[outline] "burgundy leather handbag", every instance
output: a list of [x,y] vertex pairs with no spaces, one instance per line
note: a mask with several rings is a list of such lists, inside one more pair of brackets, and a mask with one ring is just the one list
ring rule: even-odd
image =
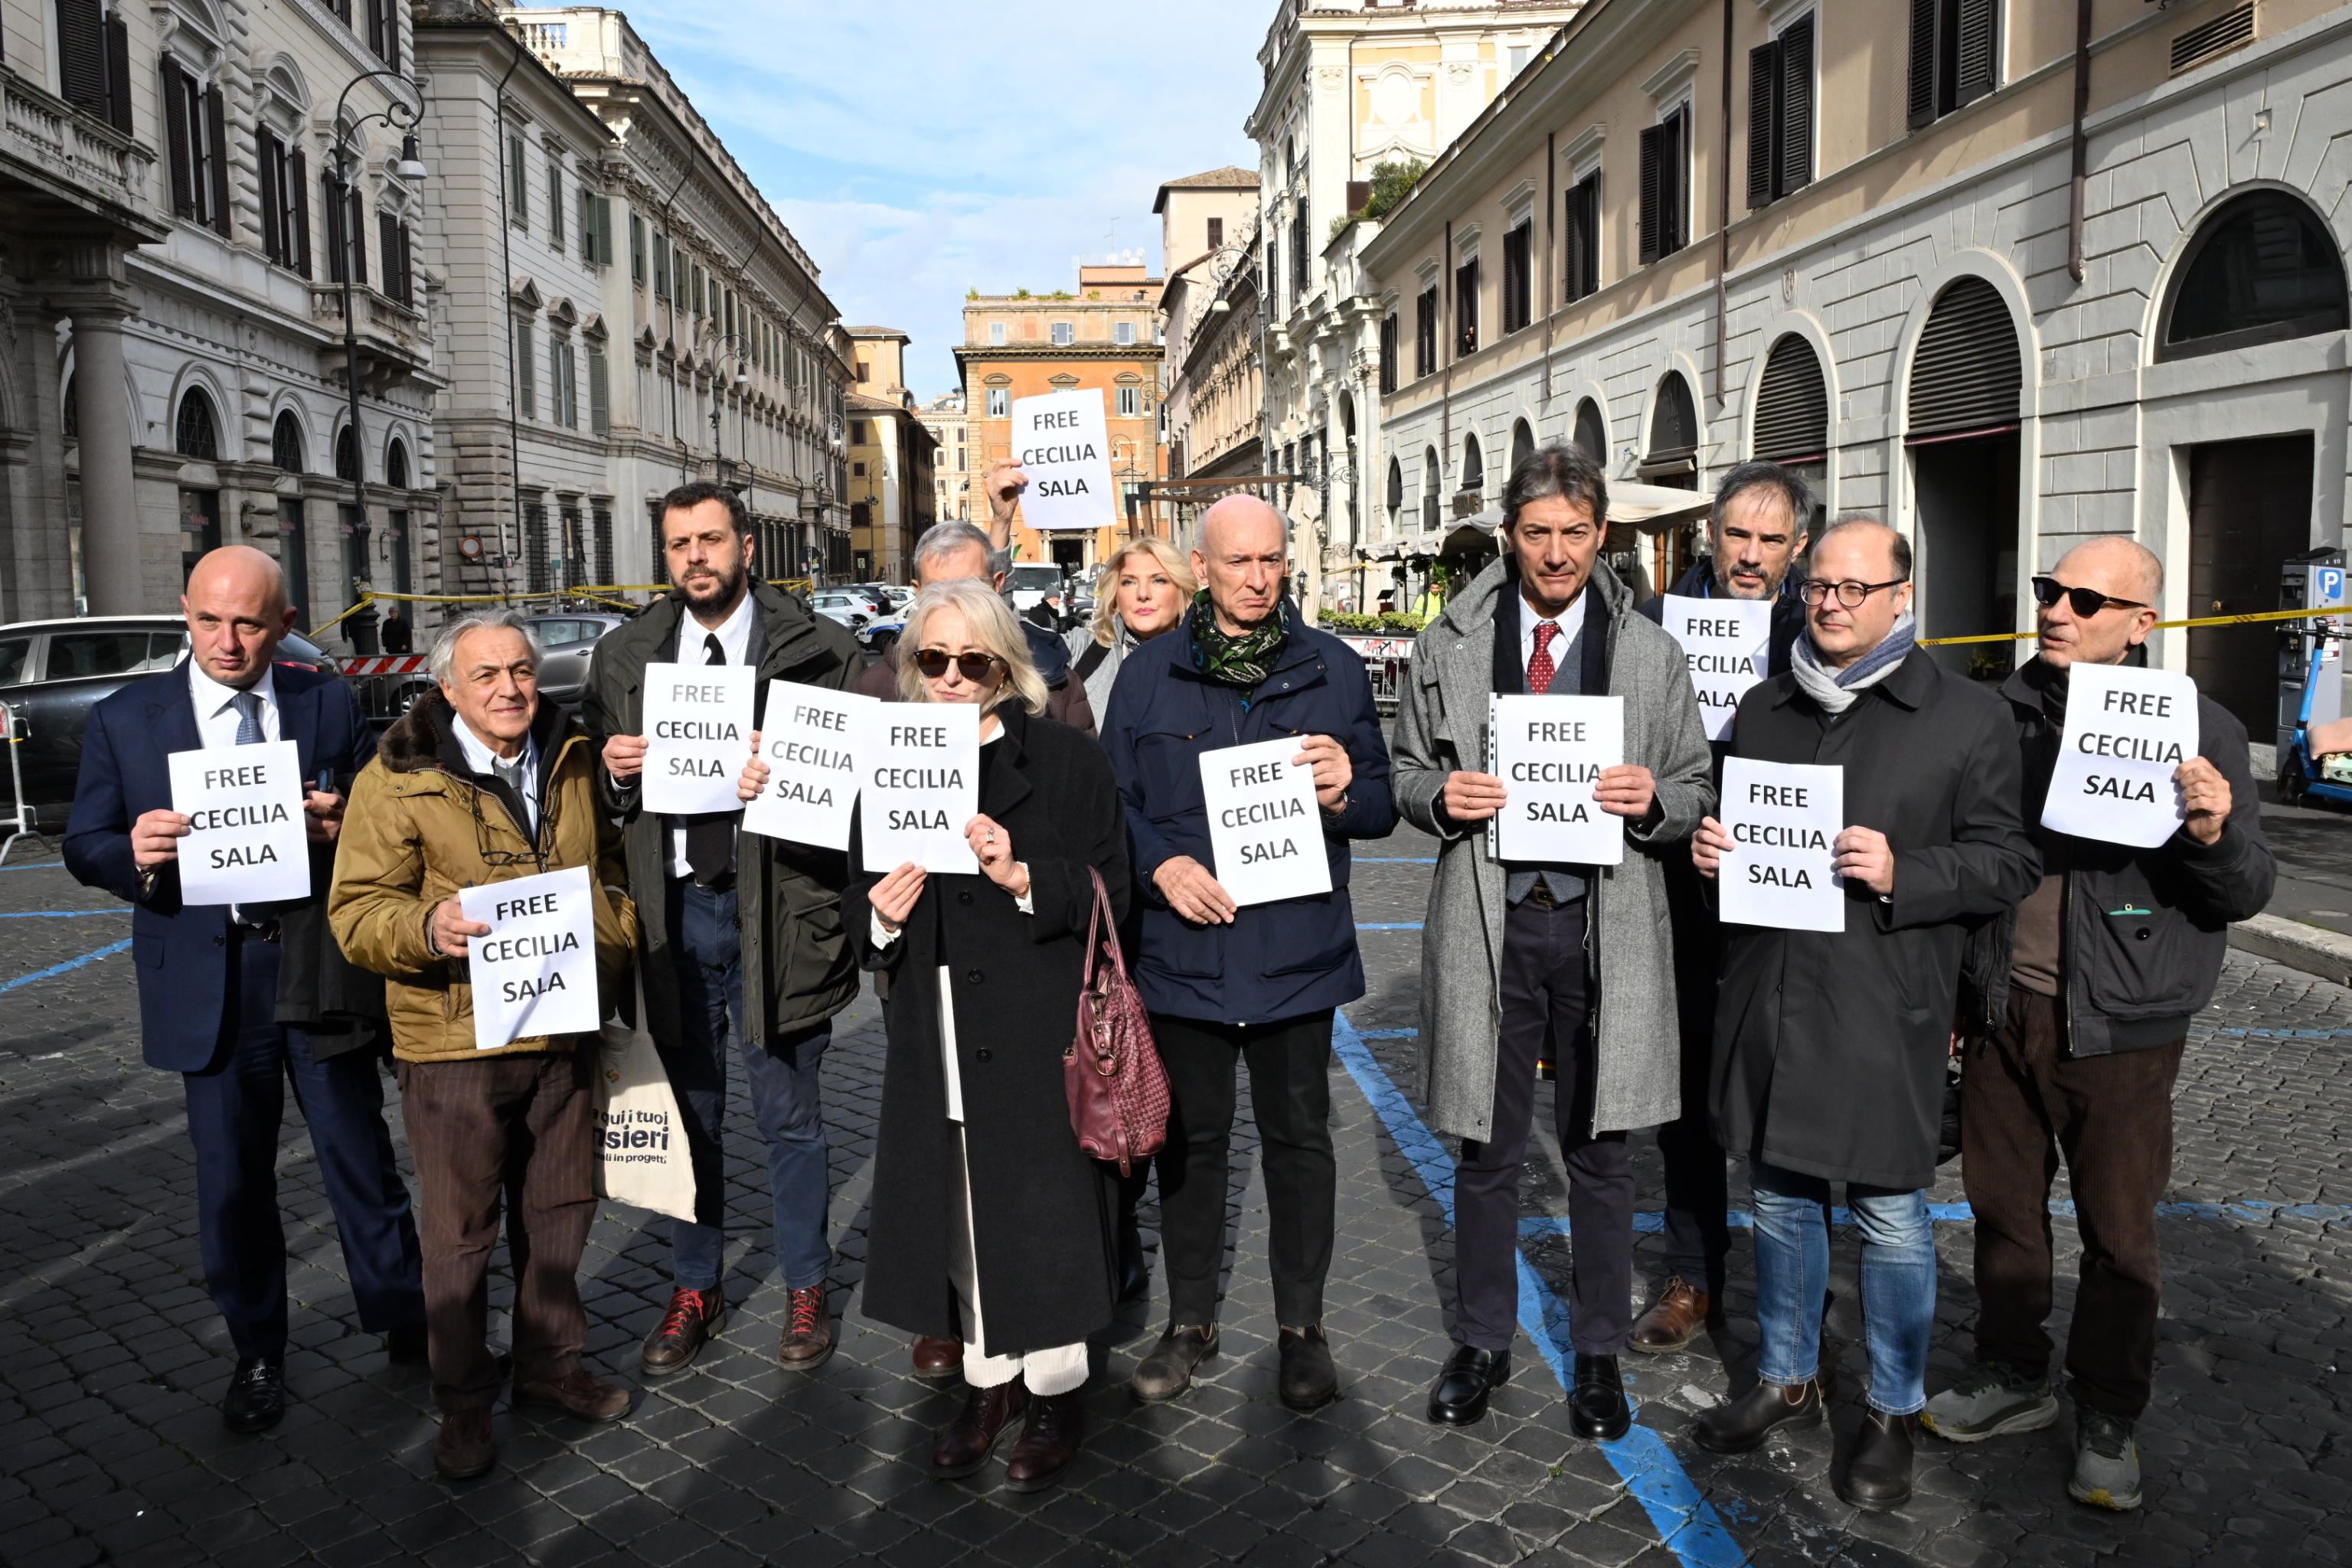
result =
[[1075,1038],[1064,1057],[1066,1088],[1073,1128],[1083,1151],[1093,1159],[1117,1163],[1122,1175],[1162,1148],[1171,1105],[1169,1082],[1154,1044],[1142,1000],[1126,968],[1112,919],[1107,889],[1098,872],[1088,867],[1094,896]]

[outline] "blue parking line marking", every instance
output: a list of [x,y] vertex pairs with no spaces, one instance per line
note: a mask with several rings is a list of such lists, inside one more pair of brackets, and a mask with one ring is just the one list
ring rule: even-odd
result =
[[0,994],[36,982],[62,974],[128,950],[132,944],[132,939],[126,939],[49,967],[0,984]]
[[[2157,1217],[2262,1224],[2280,1216],[2352,1225],[2352,1205],[2314,1203],[2288,1204],[2262,1200],[2237,1200],[2226,1203],[2179,1201],[2157,1205]],[[1571,1231],[1566,1216],[1538,1215],[1522,1217],[1519,1234],[1524,1237],[1567,1237]],[[1965,1202],[1927,1205],[1930,1221],[1940,1224],[1969,1224],[1975,1219],[1970,1205]],[[1634,1214],[1633,1227],[1640,1234],[1662,1234],[1664,1227],[1664,1215],[1657,1210]],[[1730,1229],[1753,1229],[1753,1212],[1737,1208],[1726,1216]],[[2075,1218],[2077,1205],[2071,1200],[2053,1200],[2048,1204],[2049,1212],[2056,1217]],[[1838,1205],[1832,1210],[1832,1223],[1841,1227],[1853,1224],[1849,1209]]]
[[0,911],[0,920],[33,918],[71,918],[119,914],[127,915],[130,911],[127,906],[110,909],[59,910],[14,911]]
[[[1660,1433],[1636,1423],[1624,1438],[1597,1446],[1648,1515],[1666,1549],[1688,1568],[1745,1568],[1749,1560]],[[1335,1013],[1333,1049],[1443,1212],[1450,1228],[1454,1221],[1454,1162],[1372,1056],[1342,1011]],[[1574,1385],[1568,1307],[1532,1268],[1522,1251],[1517,1257],[1519,1321],[1564,1393]]]
[[1357,924],[1354,929],[1359,931],[1419,931],[1424,928],[1422,922],[1369,922]]

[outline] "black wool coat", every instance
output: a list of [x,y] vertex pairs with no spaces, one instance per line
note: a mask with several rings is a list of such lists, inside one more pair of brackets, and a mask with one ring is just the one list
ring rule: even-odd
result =
[[[864,966],[890,973],[886,1073],[876,1150],[863,1306],[871,1318],[919,1335],[961,1337],[950,1271],[951,1142],[940,1033],[939,968],[950,969],[982,1311],[989,1352],[1011,1355],[1080,1342],[1112,1321],[1115,1268],[1111,1179],[1081,1151],[1069,1123],[1062,1055],[1073,1041],[1092,897],[1089,866],[1103,877],[1116,918],[1126,914],[1129,874],[1118,786],[1100,746],[1073,729],[1009,705],[999,710],[1004,733],[982,747],[980,807],[1009,836],[1014,858],[1029,866],[1034,914],[1022,915],[1012,896],[982,875],[931,875],[898,939],[877,950],[868,897],[880,874],[857,873],[845,898],[845,912]],[[850,863],[860,864],[863,845],[854,830]]]
[[1721,1146],[1798,1173],[1898,1191],[1925,1187],[1934,1177],[1947,1059],[1965,942],[1972,928],[2015,907],[2038,883],[2041,863],[2021,819],[2021,764],[2006,707],[1991,690],[1948,671],[1917,648],[1886,679],[1863,690],[1843,715],[1829,716],[1784,672],[1753,687],[1739,706],[1730,755],[1786,763],[1843,764],[1844,825],[1874,827],[1888,837],[1895,866],[1891,900],[1848,881],[1845,931],[1833,934],[1727,924],[1716,1010],[1712,1109]]

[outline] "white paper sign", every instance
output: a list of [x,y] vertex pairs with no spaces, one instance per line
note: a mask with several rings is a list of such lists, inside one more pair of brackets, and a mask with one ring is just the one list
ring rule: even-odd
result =
[[751,665],[653,664],[645,667],[644,732],[648,742],[642,777],[644,808],[655,813],[685,815],[742,810],[736,784],[751,754],[757,672]]
[[1619,865],[1623,858],[1623,818],[1602,810],[1592,797],[1599,771],[1623,763],[1624,699],[1619,696],[1492,696],[1489,728],[1493,772],[1505,781],[1506,805],[1496,819],[1494,851],[1497,859],[1522,863]]
[[2186,816],[2172,775],[2181,763],[2197,755],[2199,728],[2196,683],[2183,672],[2076,663],[2070,669],[2063,740],[2042,816],[2042,826],[2057,833],[2140,847],[2159,847],[2173,836]]
[[490,934],[467,939],[477,1049],[495,1049],[522,1038],[596,1033],[601,1027],[593,927],[593,894],[588,868],[574,868],[460,889],[459,903],[466,920],[491,926]]
[[1833,841],[1844,826],[1841,765],[1783,764],[1735,757],[1726,759],[1718,819],[1729,829],[1738,847],[1723,858],[1718,879],[1720,916],[1724,922],[1840,933],[1845,926],[1846,892],[1834,868]]
[[1239,905],[1252,905],[1330,892],[1331,882],[1311,767],[1291,762],[1300,752],[1297,739],[1282,739],[1206,752],[1199,759],[1210,830],[1213,876]]
[[1769,665],[1772,602],[1667,595],[1663,598],[1663,626],[1683,647],[1707,738],[1712,742],[1725,739],[1731,727],[1738,702],[1748,689],[1765,677]]
[[1103,391],[1093,389],[1013,399],[1011,409],[1013,452],[1030,481],[1021,499],[1023,517],[1029,527],[1042,532],[1061,530],[1092,530],[1118,523],[1111,472]]
[[174,752],[167,757],[173,811],[191,818],[191,832],[178,841],[177,858],[182,901],[191,906],[260,903],[309,898],[311,889],[298,748],[291,741]]
[[875,698],[781,680],[771,680],[760,754],[771,769],[767,788],[745,808],[742,830],[833,849],[848,847],[852,811],[858,791],[857,741],[867,711],[880,705]]
[[877,703],[865,715],[856,743],[862,805],[863,869],[885,873],[910,861],[932,872],[976,874],[979,865],[964,835],[967,825],[979,809],[980,710],[970,703]]

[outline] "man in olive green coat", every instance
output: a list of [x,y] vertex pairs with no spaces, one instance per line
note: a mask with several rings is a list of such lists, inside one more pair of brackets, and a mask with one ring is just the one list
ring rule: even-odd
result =
[[836,689],[847,688],[863,658],[849,633],[757,579],[754,540],[739,498],[722,486],[683,485],[664,498],[662,536],[674,594],[596,645],[583,699],[583,720],[599,750],[599,796],[622,824],[630,885],[638,891],[645,1020],[679,1100],[696,1181],[696,1218],[672,1222],[673,1300],[642,1349],[642,1370],[655,1377],[683,1370],[722,1324],[726,1308],[721,1267],[727,1200],[719,1137],[725,1111],[728,1042],[732,1036],[766,1147],[779,1268],[790,1300],[778,1358],[788,1370],[813,1370],[829,1357],[835,1341],[824,1298],[832,1258],[825,1234],[830,1182],[818,1078],[834,1016],[856,996],[857,970],[842,925],[838,899],[849,874],[845,854],[740,831],[740,811],[680,817],[643,809],[645,668],[651,662],[756,666],[762,704],[772,679]]

